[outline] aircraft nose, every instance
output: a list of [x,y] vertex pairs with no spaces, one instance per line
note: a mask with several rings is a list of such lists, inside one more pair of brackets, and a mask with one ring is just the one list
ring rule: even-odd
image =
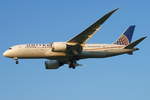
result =
[[3,54],[3,56],[8,57],[9,55],[8,56],[8,51],[5,51]]

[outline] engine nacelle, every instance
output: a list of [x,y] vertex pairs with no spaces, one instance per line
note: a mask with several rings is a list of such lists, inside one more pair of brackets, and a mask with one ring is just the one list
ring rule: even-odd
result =
[[52,51],[57,52],[65,52],[67,50],[67,46],[66,42],[53,42],[52,45]]
[[59,64],[61,63],[56,60],[48,60],[50,61],[45,61],[45,65],[46,69],[57,69],[63,64]]

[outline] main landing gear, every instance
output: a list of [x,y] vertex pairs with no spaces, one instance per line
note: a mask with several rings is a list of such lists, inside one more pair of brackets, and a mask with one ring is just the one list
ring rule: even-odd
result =
[[77,64],[76,60],[73,60],[69,62],[69,68],[71,68],[75,69],[75,68]]
[[77,66],[83,66],[79,64],[78,64],[76,60],[71,60],[69,63],[69,68],[75,69]]

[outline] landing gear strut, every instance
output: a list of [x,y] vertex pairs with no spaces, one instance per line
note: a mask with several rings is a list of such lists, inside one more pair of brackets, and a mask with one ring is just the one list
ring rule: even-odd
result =
[[16,60],[16,64],[19,64],[19,62],[20,61]]
[[77,66],[81,66],[83,65],[79,64],[75,61],[70,61],[69,64],[69,68],[73,68],[74,70]]
[[16,56],[14,59],[16,64],[19,64],[18,58]]
[[77,62],[75,61],[77,60],[71,60],[69,63],[69,68],[71,68],[75,69],[77,65],[78,66]]

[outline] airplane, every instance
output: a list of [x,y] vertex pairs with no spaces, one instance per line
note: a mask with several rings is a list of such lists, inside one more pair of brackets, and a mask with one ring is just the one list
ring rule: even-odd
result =
[[100,29],[102,24],[115,12],[118,10],[118,9],[119,8],[115,9],[106,14],[98,20],[93,24],[79,34],[65,42],[56,42],[44,44],[26,44],[16,45],[11,47],[3,53],[3,56],[11,58],[13,58],[17,64],[19,63],[18,59],[47,59],[49,60],[45,61],[45,68],[48,69],[57,69],[64,65],[64,64],[68,64],[69,68],[75,69],[78,65],[79,67],[81,65],[76,62],[81,59],[96,58],[103,58],[115,56],[119,55],[126,54],[132,55],[134,51],[135,51],[140,49],[134,47],[138,45],[138,44],[146,38],[146,36],[139,39],[133,42],[131,42],[133,34],[135,27],[135,25],[131,25],[116,41],[110,44],[88,44],[86,43],[88,39],[89,39]]

